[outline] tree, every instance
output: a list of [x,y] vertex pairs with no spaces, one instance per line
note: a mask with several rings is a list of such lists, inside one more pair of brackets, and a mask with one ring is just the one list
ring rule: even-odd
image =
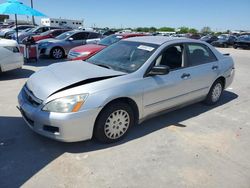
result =
[[189,33],[196,34],[198,33],[198,30],[194,28],[190,28],[189,31]]
[[149,32],[156,32],[157,30],[158,29],[154,27],[150,27],[149,30]]
[[185,26],[181,27],[178,29],[178,33],[185,34],[185,33],[189,33],[189,28],[187,27],[183,27]]
[[167,27],[162,27],[158,29],[159,31],[168,32],[175,32],[175,28]]
[[206,26],[207,27],[203,27],[201,30],[201,33],[206,34],[212,33],[212,31],[210,27]]

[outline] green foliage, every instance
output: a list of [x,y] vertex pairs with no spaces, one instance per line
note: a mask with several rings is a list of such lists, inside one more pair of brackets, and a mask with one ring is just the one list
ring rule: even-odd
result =
[[193,34],[197,34],[198,32],[198,30],[194,28],[190,28],[189,31],[189,33]]
[[206,26],[207,27],[203,27],[201,30],[201,33],[206,34],[212,33],[212,31],[210,27]]
[[158,29],[158,31],[167,32],[175,32],[175,28],[167,27],[162,27]]
[[157,30],[157,28],[153,27],[139,27],[135,29],[135,31],[140,32],[156,32]]
[[185,26],[178,28],[178,33],[183,33],[181,34],[189,33],[189,28],[187,27],[183,27]]

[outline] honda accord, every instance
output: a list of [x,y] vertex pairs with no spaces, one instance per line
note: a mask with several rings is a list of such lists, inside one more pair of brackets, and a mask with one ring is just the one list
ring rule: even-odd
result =
[[51,65],[37,72],[30,77],[18,96],[19,108],[24,119],[31,129],[40,134],[53,139],[66,142],[71,142],[87,140],[93,137],[102,142],[109,143],[124,138],[132,126],[164,111],[174,109],[196,102],[203,101],[208,105],[212,105],[218,102],[224,89],[232,83],[234,75],[234,62],[230,56],[222,54],[209,44],[204,42],[191,39],[179,38],[172,38],[157,36],[145,36],[122,40],[106,48],[89,59],[85,63],[81,61],[67,62]]

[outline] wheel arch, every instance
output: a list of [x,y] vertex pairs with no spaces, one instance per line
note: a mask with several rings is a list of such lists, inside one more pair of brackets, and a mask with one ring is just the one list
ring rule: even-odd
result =
[[223,89],[225,89],[226,83],[226,78],[223,76],[221,76],[217,78],[213,83],[214,83],[219,80],[221,81],[223,85]]
[[96,120],[95,121],[95,126],[100,114],[110,105],[114,103],[121,102],[128,104],[132,109],[134,113],[135,120],[135,124],[137,124],[139,121],[139,109],[137,104],[132,98],[126,97],[118,97],[120,98],[116,98],[111,100],[104,105],[102,109],[97,116]]
[[52,56],[52,51],[56,48],[58,48],[61,49],[63,52],[64,57],[66,54],[66,52],[64,48],[63,47],[58,45],[59,46],[53,46],[50,50],[50,56]]

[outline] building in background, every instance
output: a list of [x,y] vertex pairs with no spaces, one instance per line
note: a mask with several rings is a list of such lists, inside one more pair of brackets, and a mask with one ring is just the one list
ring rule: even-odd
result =
[[64,19],[58,18],[60,19],[52,18],[42,18],[41,21],[41,25],[45,26],[58,27],[69,27],[73,29],[82,28],[83,28],[84,21],[82,20],[74,20]]
[[7,19],[9,19],[9,16],[7,15],[0,15],[0,22],[3,22]]

